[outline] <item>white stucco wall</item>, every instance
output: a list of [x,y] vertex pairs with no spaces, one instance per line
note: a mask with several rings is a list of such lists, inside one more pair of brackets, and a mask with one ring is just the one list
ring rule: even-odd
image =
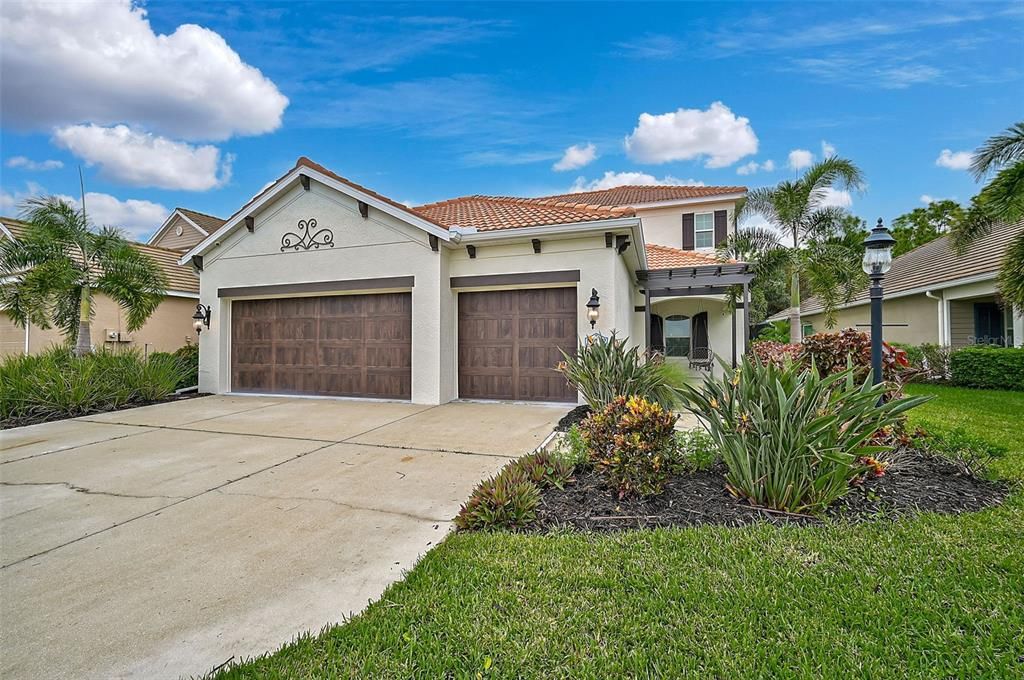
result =
[[[728,213],[727,219],[728,233],[733,233],[733,217],[735,201],[724,201],[699,203],[668,207],[638,210],[637,214],[641,219],[645,242],[678,248],[682,248],[682,214],[687,213],[707,213],[725,209]],[[714,248],[703,248],[696,251],[714,255]]]
[[[732,352],[732,314],[726,311],[724,298],[710,296],[694,296],[688,297],[666,298],[652,301],[652,312],[661,316],[684,315],[691,317],[701,312],[707,312],[709,343],[714,354],[727,362],[731,362]],[[745,349],[744,345],[742,312],[737,310],[736,323],[736,347],[737,361],[743,354]]]

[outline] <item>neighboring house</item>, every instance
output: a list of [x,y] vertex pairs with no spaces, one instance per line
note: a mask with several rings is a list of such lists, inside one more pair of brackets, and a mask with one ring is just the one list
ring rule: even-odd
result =
[[713,248],[729,234],[735,201],[744,195],[743,187],[631,187],[539,198],[471,196],[410,208],[356,184],[302,157],[293,169],[270,185],[179,260],[200,271],[202,302],[211,307],[211,325],[200,337],[200,390],[208,392],[276,393],[388,398],[435,404],[458,398],[576,402],[577,396],[552,368],[591,331],[586,305],[595,290],[601,300],[595,331],[684,353],[689,345],[708,346],[725,358],[744,351],[745,314],[726,314],[722,294],[729,285],[749,282],[746,264],[717,262]]
[[180,251],[187,251],[199,243],[211,233],[222,227],[225,221],[219,218],[188,209],[177,207],[149,240],[147,245]]
[[[883,281],[884,298],[883,307],[884,337],[888,341],[912,344],[932,343],[956,348],[972,344],[992,344],[1020,346],[1024,343],[1024,317],[1003,304],[997,292],[996,277],[1006,249],[1015,236],[1024,230],[1023,222],[998,226],[992,233],[975,243],[960,256],[952,249],[949,235],[945,235],[895,258]],[[851,303],[842,305],[837,314],[836,328],[853,327],[870,332],[870,302],[866,288],[858,292]],[[801,318],[805,333],[827,330],[821,302],[811,297],[801,305]],[[786,311],[773,316],[770,321],[785,320]]]
[[[143,326],[133,333],[128,333],[125,313],[117,303],[100,293],[94,296],[95,315],[91,325],[92,340],[95,347],[118,348],[133,347],[147,353],[154,351],[173,351],[190,341],[196,341],[192,318],[199,295],[199,281],[192,268],[177,264],[182,252],[135,243],[136,248],[153,258],[164,271],[169,281],[167,296]],[[59,328],[42,329],[30,324],[22,329],[0,310],[0,357],[26,353],[34,354],[66,341]],[[0,216],[0,238],[18,239],[27,227],[23,222]]]

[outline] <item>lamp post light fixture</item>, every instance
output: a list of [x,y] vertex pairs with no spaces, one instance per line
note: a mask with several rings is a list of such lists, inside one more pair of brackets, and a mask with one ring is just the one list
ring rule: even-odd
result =
[[599,315],[600,299],[595,287],[593,288],[591,297],[586,304],[587,310],[587,316],[592,328],[595,328]]
[[196,304],[196,310],[192,317],[193,321],[193,327],[197,335],[201,334],[203,327],[210,328],[211,310],[210,306],[205,306],[201,303]]
[[891,267],[893,246],[896,242],[891,233],[884,225],[880,217],[864,243],[865,249],[862,262],[863,271],[869,276],[871,283],[870,292],[871,342],[871,363],[873,378],[873,384],[877,385],[883,381],[882,370],[883,331],[882,310],[883,291],[882,280]]

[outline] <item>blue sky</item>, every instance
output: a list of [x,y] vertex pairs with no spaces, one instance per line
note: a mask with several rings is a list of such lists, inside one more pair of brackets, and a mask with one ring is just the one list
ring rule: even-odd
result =
[[1018,3],[869,3],[501,4],[180,3],[43,5],[3,3],[0,213],[10,215],[24,196],[40,192],[77,196],[80,163],[96,219],[119,222],[140,238],[159,225],[161,212],[180,205],[226,217],[303,155],[399,201],[418,204],[471,193],[537,195],[623,182],[697,182],[755,187],[791,177],[802,163],[832,150],[861,164],[869,184],[865,193],[833,198],[867,220],[890,219],[935,197],[968,200],[978,188],[964,168],[967,151],[1020,118],[1024,107],[1024,12]]

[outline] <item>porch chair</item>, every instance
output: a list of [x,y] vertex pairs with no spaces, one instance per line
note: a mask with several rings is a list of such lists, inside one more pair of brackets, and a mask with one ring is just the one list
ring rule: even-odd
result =
[[691,347],[689,354],[689,369],[705,370],[711,372],[714,360],[714,355],[709,346],[703,347]]

